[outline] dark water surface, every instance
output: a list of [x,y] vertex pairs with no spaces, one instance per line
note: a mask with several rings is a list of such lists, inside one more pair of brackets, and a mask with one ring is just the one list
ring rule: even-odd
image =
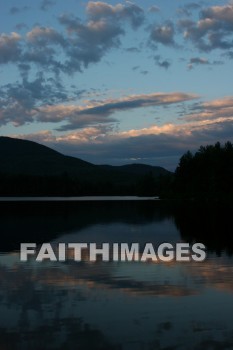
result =
[[[160,202],[160,201],[110,202],[54,203],[0,203],[0,230],[1,234],[0,257],[0,349],[99,349],[149,350],[196,349],[233,349],[233,250],[232,209],[226,206],[195,205]],[[198,242],[204,243],[208,247],[207,258],[204,262],[104,262],[100,261],[93,263],[86,261],[78,263],[71,259],[65,262],[37,262],[33,259],[25,263],[19,261],[19,252],[20,242],[97,242],[124,242],[128,243],[137,242],[141,245],[151,241],[155,246],[162,242]]]

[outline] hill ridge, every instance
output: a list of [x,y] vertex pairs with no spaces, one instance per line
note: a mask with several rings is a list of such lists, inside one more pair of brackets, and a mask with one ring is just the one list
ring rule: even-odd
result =
[[147,188],[146,192],[150,192],[148,188],[155,189],[154,182],[162,175],[167,175],[171,173],[163,168],[145,164],[127,164],[118,166],[108,165],[96,165],[81,159],[65,155],[50,148],[33,141],[26,140],[7,137],[0,137],[0,196],[7,195],[59,195],[90,195],[94,194],[99,195],[115,194],[119,195],[140,193],[145,194],[143,190],[136,190],[136,188]]

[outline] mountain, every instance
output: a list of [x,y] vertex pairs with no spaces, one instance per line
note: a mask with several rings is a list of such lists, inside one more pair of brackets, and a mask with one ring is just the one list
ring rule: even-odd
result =
[[64,173],[64,171],[74,175],[78,175],[79,170],[83,168],[93,168],[94,165],[85,161],[72,157],[66,156],[50,148],[32,141],[17,139],[6,137],[0,137],[0,173],[15,174],[38,175],[58,175]]
[[140,176],[144,175],[148,173],[152,173],[153,176],[157,177],[161,175],[166,175],[170,172],[169,171],[163,168],[158,166],[154,166],[143,164],[128,164],[126,165],[118,166],[102,165],[101,167],[105,169],[111,170],[116,170],[123,173],[128,174],[139,176]]
[[95,194],[136,194],[138,186],[142,188],[151,184],[161,176],[171,174],[163,168],[159,167],[142,164],[132,164],[120,166],[100,165],[96,165],[74,157],[66,156],[50,148],[32,141],[18,139],[6,137],[0,137],[0,195],[22,195],[26,194],[41,195],[62,195]]

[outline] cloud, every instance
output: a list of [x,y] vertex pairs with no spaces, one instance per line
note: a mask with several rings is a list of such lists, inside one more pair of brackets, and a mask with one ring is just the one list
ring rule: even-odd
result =
[[184,39],[192,41],[195,46],[201,51],[207,52],[216,49],[228,50],[233,47],[233,42],[232,38],[233,30],[233,4],[230,3],[229,5],[218,6],[214,6],[206,8],[201,10],[199,14],[200,19],[196,22],[192,20],[187,19],[183,19],[179,21],[179,26],[183,29]]
[[187,4],[178,8],[177,13],[180,15],[191,16],[193,11],[200,9],[201,5],[198,3],[191,3]]
[[71,133],[55,136],[51,131],[47,130],[43,130],[36,133],[29,134],[25,135],[13,135],[16,137],[32,139],[33,140],[40,143],[67,143],[75,145],[87,143],[98,143],[98,138],[101,137],[112,130],[112,128],[108,126],[104,125],[100,125],[97,127],[87,127]]
[[190,61],[191,64],[209,64],[209,61],[207,59],[198,57],[193,57],[195,58],[191,58]]
[[117,120],[113,118],[110,118],[108,114],[95,113],[91,110],[89,111],[75,105],[54,105],[52,106],[49,105],[38,108],[34,116],[36,121],[43,122],[51,122],[55,123],[66,122],[66,124],[59,127],[58,130],[63,131],[81,128],[91,125],[110,123],[116,122]]
[[175,44],[174,40],[175,30],[174,26],[172,22],[167,22],[162,25],[157,25],[152,27],[151,29],[150,36],[150,40],[155,43],[157,44],[158,43],[167,46],[174,46]]
[[132,162],[132,158],[136,162],[163,166],[173,171],[178,163],[180,157],[189,149],[193,151],[197,150],[200,146],[214,143],[218,140],[223,143],[232,138],[233,128],[232,120],[223,120],[204,121],[197,121],[192,123],[176,124],[170,123],[159,126],[153,125],[147,128],[139,129],[134,129],[123,132],[106,131],[100,128],[90,127],[59,136],[55,136],[49,131],[42,132],[28,135],[12,135],[43,143],[58,150],[63,153],[82,158],[96,164],[123,164]]
[[154,5],[152,6],[148,9],[148,12],[152,13],[156,13],[160,11],[160,8],[157,6]]
[[15,25],[15,29],[17,29],[19,31],[25,29],[27,29],[28,28],[26,24],[21,22],[22,23],[19,23]]
[[128,47],[130,48],[126,48],[125,51],[132,53],[140,53],[141,51],[136,47]]
[[65,56],[66,39],[59,33],[55,29],[36,26],[23,37],[17,33],[13,32],[9,35],[5,34],[0,34],[0,64],[15,63],[19,65],[24,64],[30,65],[34,64],[40,67],[46,67],[46,69],[54,72],[57,74],[60,72],[65,70],[64,65],[60,61],[58,53],[62,49]]
[[116,21],[129,21],[133,28],[137,28],[143,24],[144,20],[144,10],[135,4],[128,1],[127,0],[125,5],[120,3],[113,6],[109,4],[102,2],[94,2],[90,1],[87,6],[87,13],[90,19],[94,21],[98,21],[104,19]]
[[55,45],[58,44],[62,46],[66,46],[66,42],[63,36],[55,30],[52,28],[36,26],[31,31],[26,34],[26,38],[30,44],[37,46]]
[[18,7],[14,6],[12,7],[11,7],[9,12],[13,15],[16,14],[26,11],[30,9],[28,6]]
[[80,19],[72,15],[65,14],[59,17],[59,21],[66,29],[69,36],[69,40],[70,44],[66,51],[67,59],[63,70],[70,74],[76,71],[81,71],[83,67],[87,68],[90,64],[99,62],[106,53],[113,48],[119,47],[121,43],[120,39],[125,33],[124,25],[128,24],[135,29],[142,25],[144,18],[144,11],[139,7],[129,2],[125,4],[118,4],[113,6],[103,2],[89,2],[86,9],[87,13],[87,22],[83,23]]
[[56,2],[51,0],[43,0],[40,5],[40,9],[43,11],[46,11],[51,7],[56,4]]
[[212,129],[218,125],[223,125],[224,123],[228,124],[231,120],[228,118],[218,118],[218,120],[193,120],[193,123],[176,124],[172,123],[165,124],[161,126],[153,125],[147,128],[139,129],[132,129],[128,131],[124,131],[120,133],[118,133],[118,137],[125,138],[134,137],[138,137],[150,135],[170,135],[177,138],[180,137],[180,138],[189,137],[194,134],[197,133]]
[[52,28],[39,26],[35,26],[32,30],[26,33],[24,49],[20,60],[18,61],[20,62],[37,65],[38,67],[42,67],[55,73],[55,74],[59,74],[60,72],[65,71],[64,62],[60,61],[59,52],[63,51],[64,57],[66,54],[66,48],[69,43],[64,36]]
[[[92,64],[98,63],[109,52],[120,47],[122,38],[126,35],[130,27],[134,30],[143,25],[146,19],[145,11],[139,6],[128,1],[111,5],[105,2],[97,1],[91,1],[86,4],[86,19],[80,19],[71,14],[64,14],[59,17],[60,24],[65,28],[66,32],[58,31],[53,28],[36,25],[24,36],[14,33],[0,35],[0,64],[16,62],[20,68],[20,65],[26,63],[37,69],[43,68],[56,75],[64,73],[71,75],[77,72],[82,72]],[[232,34],[233,26],[232,14],[233,10],[233,4],[228,5],[207,7],[199,11],[199,21],[194,21],[189,18],[185,18],[179,21],[179,26],[184,34],[185,40],[190,41],[201,51],[209,51],[215,48],[227,49],[231,58],[229,49],[233,46]],[[156,24],[150,27],[149,46],[154,48],[160,45],[176,47],[175,36],[177,29],[172,21],[166,21],[162,24]],[[171,63],[168,59],[155,59],[155,63],[160,67],[167,69]],[[196,10],[200,7],[198,3],[191,3],[182,7],[188,11]],[[40,5],[46,7],[55,3],[51,0],[43,0]],[[136,46],[125,49],[129,52],[139,52]],[[199,62],[189,62],[188,68],[192,69],[195,65],[203,63]],[[21,11],[22,7],[16,7],[15,11]],[[19,30],[25,27],[23,23],[18,28]]]
[[208,58],[199,57],[191,57],[187,66],[189,70],[191,70],[196,66],[206,65],[211,66],[217,65],[221,65],[225,62],[218,60],[212,61],[212,62],[207,59]]
[[196,65],[210,65],[210,63],[208,59],[199,57],[192,57],[194,58],[190,58],[188,66],[188,69],[191,69],[189,70],[194,69],[192,68]]
[[21,37],[20,35],[14,32],[13,32],[9,35],[5,34],[1,34],[0,37],[0,64],[3,64],[11,62],[16,62],[19,58],[21,54],[21,46],[20,48]]
[[[140,108],[167,106],[193,100],[198,96],[176,92],[131,95],[120,98],[111,98],[100,100],[100,97],[92,96],[89,101],[80,101],[81,91],[74,92],[60,82],[64,75],[84,71],[87,67],[100,61],[110,52],[121,47],[121,42],[125,43],[120,53],[138,53],[144,45],[139,46],[137,41],[144,32],[137,36],[136,29],[146,29],[144,25],[148,25],[145,11],[139,6],[127,1],[120,3],[91,1],[85,3],[86,15],[79,19],[76,14],[64,14],[58,18],[59,27],[36,25],[28,30],[26,34],[10,33],[0,35],[0,64],[12,64],[19,69],[21,80],[0,87],[0,125],[11,123],[16,126],[34,123],[36,129],[38,123],[53,123],[57,130],[55,134],[60,136],[61,147],[69,147],[79,142],[80,150],[72,152],[82,152],[85,159],[85,152],[94,158],[96,153],[99,160],[109,158],[112,151],[116,160],[135,158],[147,158],[147,152],[151,161],[157,157],[166,157],[166,150],[170,157],[176,157],[190,146],[195,147],[199,141],[212,140],[216,137],[222,139],[230,134],[233,111],[232,97],[203,103],[195,103],[189,111],[178,124],[174,122],[159,126],[155,125],[139,130],[132,129],[124,132],[116,132],[119,121],[118,114],[126,111],[131,112]],[[213,61],[204,53],[216,49],[226,50],[222,53],[223,57],[233,58],[233,42],[232,38],[233,24],[233,7],[232,2],[226,5],[201,8],[197,2],[183,6],[183,17],[178,22],[186,41],[203,53],[191,54],[184,59],[190,69],[199,66],[207,68],[222,62]],[[177,48],[176,42],[177,26],[171,21],[157,22],[149,28],[150,44],[157,47],[163,46]],[[161,54],[151,56],[152,62],[160,68],[168,69],[172,63],[168,56]],[[138,66],[132,61],[132,69],[141,74],[147,74],[149,68],[144,65]],[[51,0],[45,0],[38,3],[45,10],[55,2]],[[126,35],[137,40],[131,46],[122,40]],[[11,11],[16,13],[22,11],[23,7],[17,7]],[[149,10],[156,13],[159,9],[154,6]],[[18,26],[19,30],[25,28],[25,23]],[[191,11],[196,11],[191,19]],[[150,21],[153,17],[147,12]]]
[[109,117],[116,112],[120,112],[132,109],[153,106],[169,105],[170,104],[191,100],[198,97],[196,95],[179,93],[164,94],[162,93],[155,93],[157,94],[140,95],[126,96],[128,97],[117,99],[111,99],[100,102],[89,102],[88,106],[64,105],[44,106],[39,109],[36,118],[38,121],[45,122],[47,121],[54,122],[66,121],[68,123],[58,128],[59,130],[64,131],[80,128],[90,125],[95,125],[101,123],[114,123],[118,120]]
[[[8,34],[2,34],[0,38],[0,64],[15,62],[19,65],[26,63],[34,66],[46,68],[51,72],[57,75],[61,73],[70,74],[77,72],[81,72],[91,64],[99,62],[111,49],[120,47],[121,39],[126,33],[126,27],[129,26],[134,30],[141,26],[144,21],[145,17],[144,11],[138,6],[128,1],[123,4],[110,5],[104,2],[88,2],[86,6],[86,20],[81,20],[73,15],[65,14],[61,15],[58,20],[62,26],[66,28],[66,33],[59,32],[53,28],[36,25],[22,37],[16,33]],[[53,4],[53,1],[45,0],[40,5],[45,9]],[[17,26],[19,30],[25,28],[24,23]],[[19,11],[19,8],[15,8],[14,11]]]
[[228,4],[230,5],[216,6],[210,7],[203,10],[202,9],[201,15],[202,13],[202,17],[205,21],[206,18],[215,20],[222,21],[222,22],[217,24],[220,26],[225,24],[223,23],[228,24],[228,25],[230,29],[233,29],[233,6],[232,4]]
[[229,59],[233,59],[233,51],[229,51],[225,53],[225,56],[229,58]]
[[28,122],[46,122],[59,123],[63,122],[63,125],[58,128],[63,131],[86,127],[87,126],[94,126],[98,124],[115,123],[117,119],[110,117],[116,112],[120,112],[144,107],[157,106],[165,106],[191,100],[196,99],[197,95],[177,92],[171,93],[156,93],[150,94],[132,95],[117,99],[109,99],[102,101],[90,101],[84,106],[65,103],[59,104],[59,101],[66,101],[67,97],[66,92],[61,90],[62,86],[56,87],[56,81],[51,81],[46,84],[42,77],[31,83],[24,81],[23,85],[11,85],[7,86],[2,90],[6,97],[0,101],[0,106],[2,110],[0,114],[0,121],[2,125],[11,122],[18,126]]
[[167,59],[163,60],[165,59],[162,59],[160,55],[156,55],[155,57],[154,55],[155,64],[160,67],[166,69],[167,69],[171,66],[171,62]]
[[64,15],[58,20],[66,27],[68,32],[75,35],[72,39],[70,37],[70,44],[66,51],[67,61],[66,61],[64,70],[68,73],[72,73],[76,71],[81,71],[83,66],[87,68],[89,64],[99,62],[106,53],[111,49],[120,45],[120,36],[124,34],[124,30],[119,26],[114,23],[104,20],[90,21],[86,24],[82,24],[78,19],[72,16]]
[[195,104],[192,109],[193,111],[185,117],[184,118],[185,120],[190,121],[200,121],[225,120],[233,120],[233,97],[227,97],[222,99],[218,99],[208,102]]
[[145,128],[120,131],[114,128],[114,125],[106,124],[92,126],[90,125],[71,132],[59,135],[54,135],[50,130],[28,135],[20,135],[20,137],[34,140],[55,148],[61,152],[85,159],[97,164],[106,163],[119,164],[130,163],[134,158],[134,161],[157,165],[165,166],[169,169],[174,170],[181,155],[189,149],[193,151],[197,150],[201,145],[214,144],[217,140],[223,143],[232,139],[233,127],[233,97],[198,103],[192,105],[192,112],[183,118],[183,123],[172,122],[159,125],[155,124]]
[[73,98],[77,99],[82,93],[80,90],[72,94],[67,92],[61,83],[53,78],[45,79],[42,73],[34,80],[30,81],[27,80],[27,66],[26,64],[20,69],[24,69],[26,73],[24,73],[25,77],[22,82],[23,83],[8,84],[0,88],[0,92],[1,96],[0,101],[0,124],[4,125],[11,122],[13,125],[18,126],[33,122],[36,120],[36,116],[39,110],[40,106],[45,104],[49,105],[69,101]]

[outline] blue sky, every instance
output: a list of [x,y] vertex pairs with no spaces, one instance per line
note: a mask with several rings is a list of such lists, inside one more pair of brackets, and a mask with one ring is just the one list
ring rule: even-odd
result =
[[24,1],[10,0],[6,2],[1,1],[0,22],[0,134],[37,141],[64,153],[96,163],[122,164],[136,162],[163,166],[169,169],[175,168],[181,155],[187,150],[196,150],[201,145],[232,140],[233,130],[233,111],[232,72],[233,48],[233,1],[189,1],[183,0],[143,1],[94,1],[62,0]]

